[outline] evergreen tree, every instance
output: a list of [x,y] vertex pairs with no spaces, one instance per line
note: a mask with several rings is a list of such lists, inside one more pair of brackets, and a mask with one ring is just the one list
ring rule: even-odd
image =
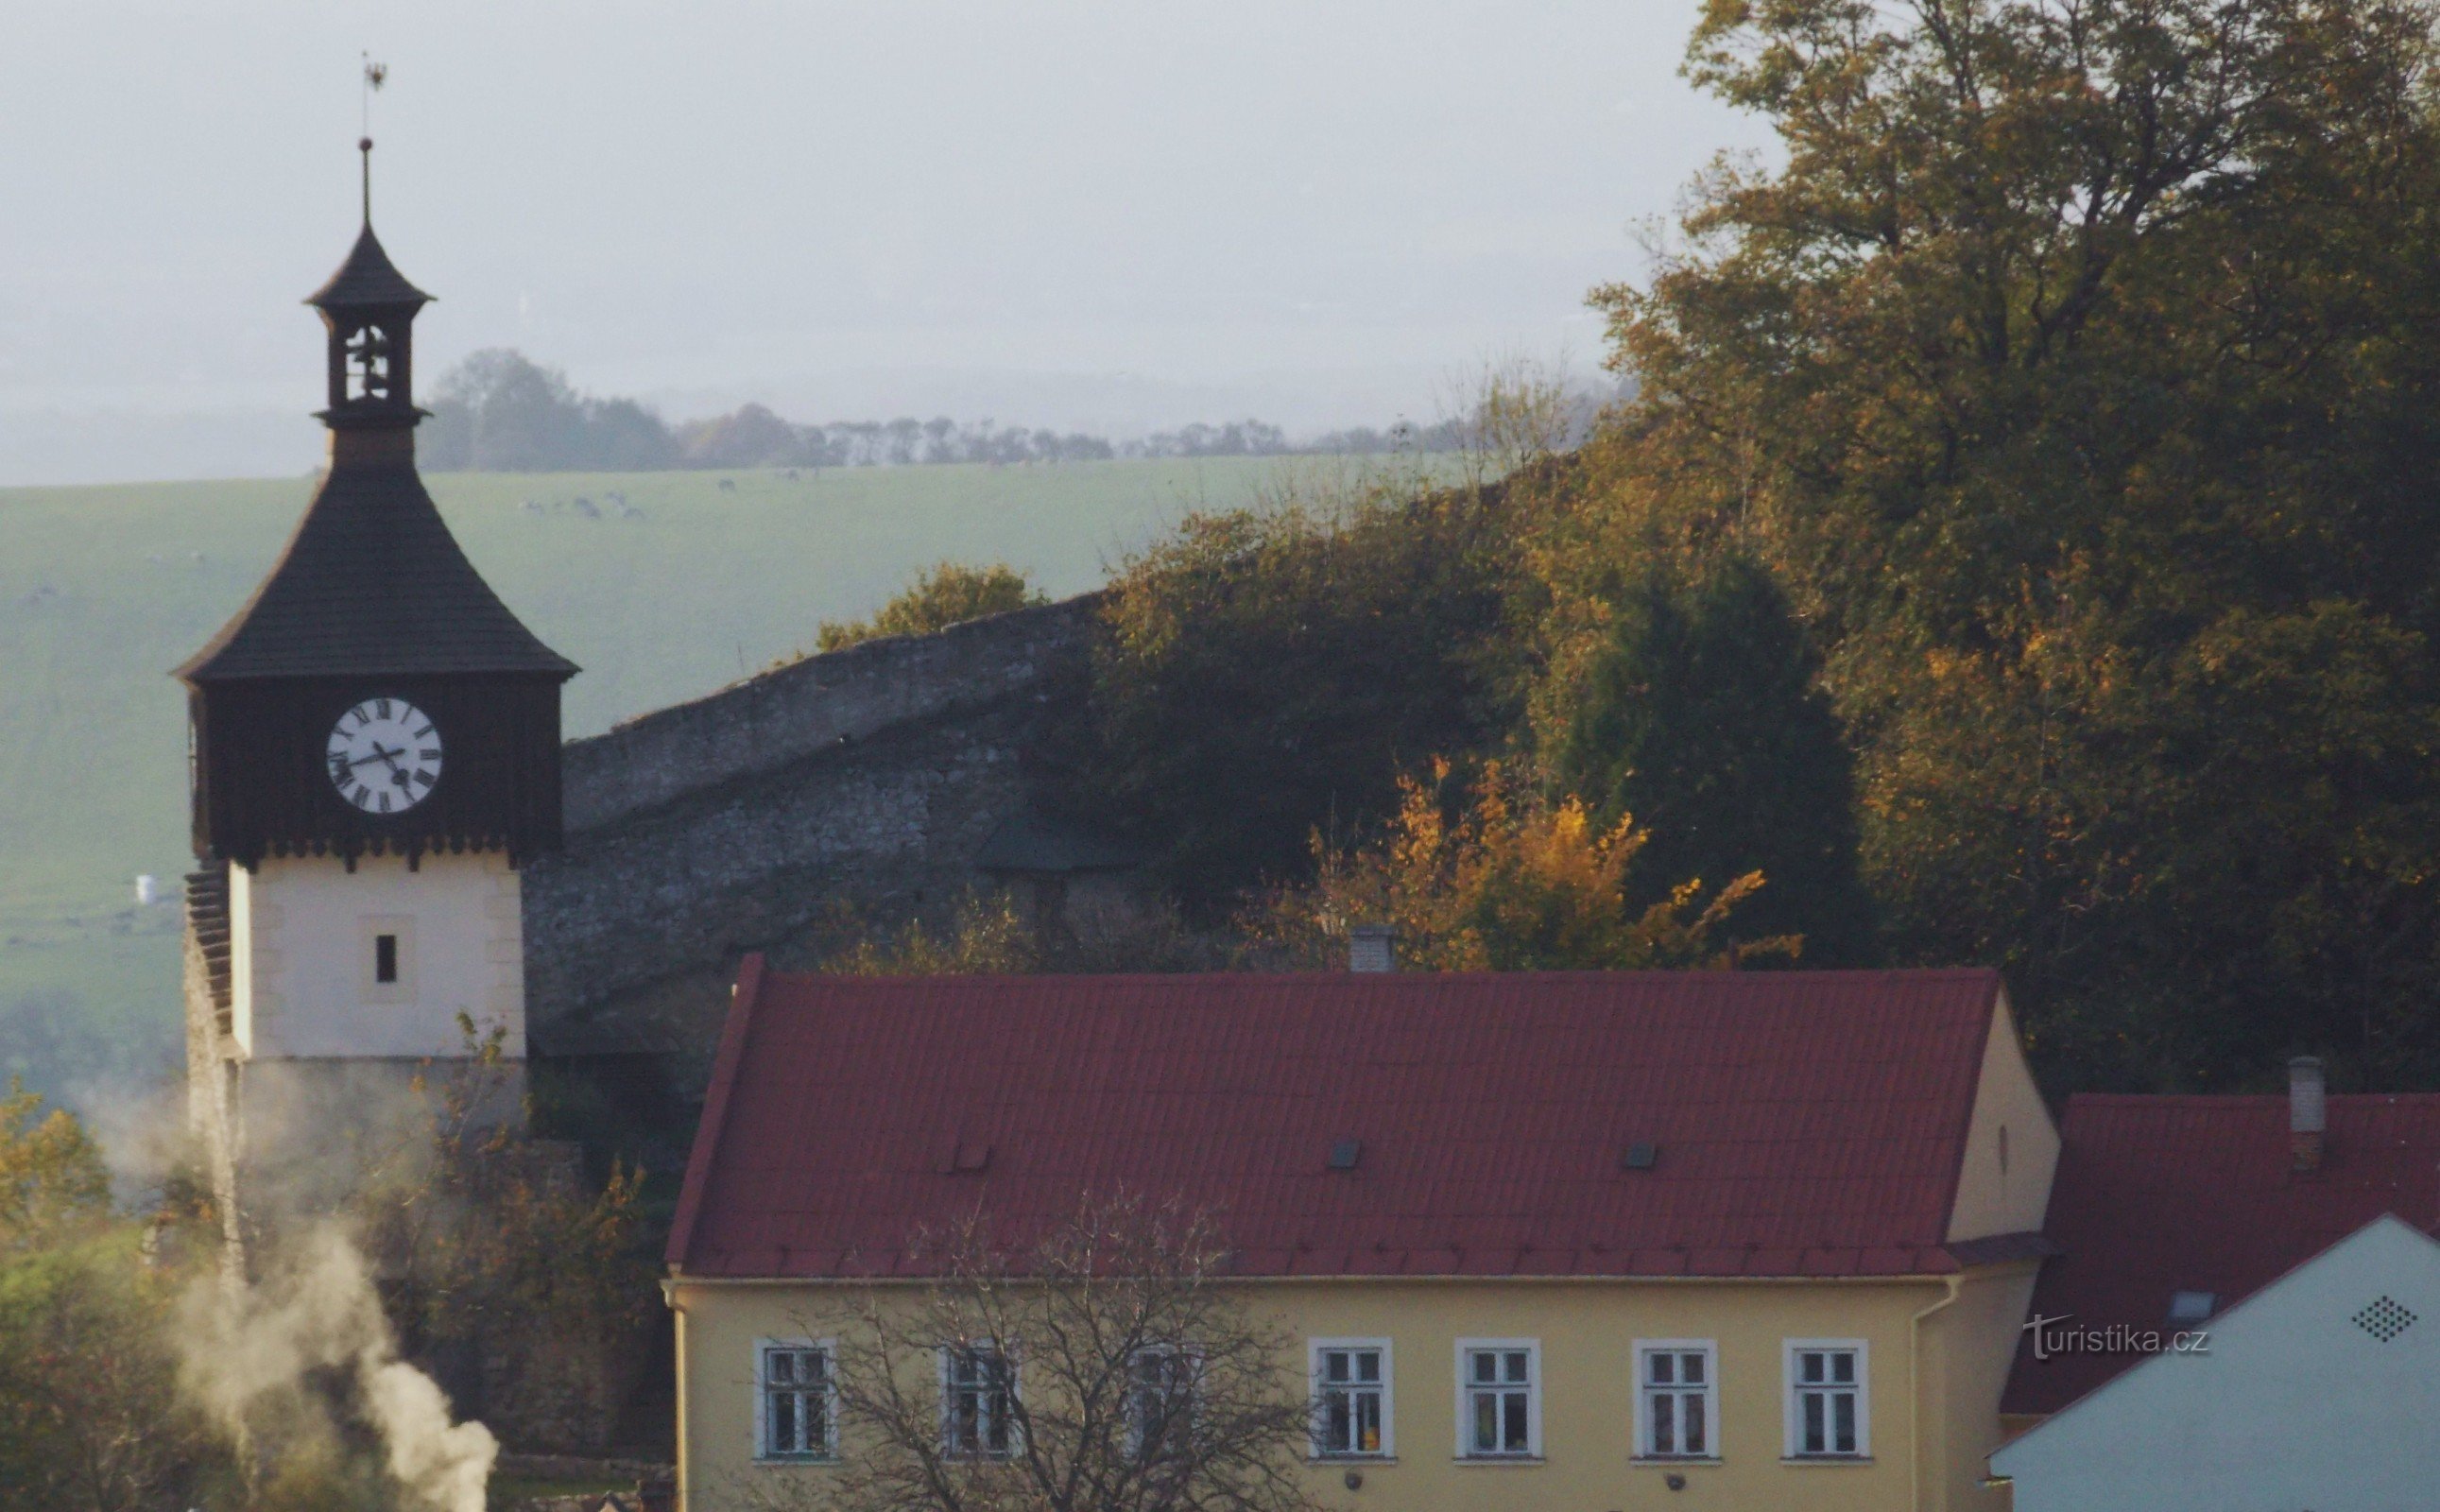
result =
[[1691,877],[1713,891],[1758,870],[1765,886],[1739,909],[1730,933],[1740,939],[1797,933],[1805,965],[1857,965],[1873,956],[1871,906],[1858,877],[1852,761],[1828,701],[1814,686],[1818,662],[1784,595],[1759,565],[1731,555],[1689,589],[1653,572],[1628,594],[1606,649],[1594,663],[1553,767],[1559,785],[1591,804],[1605,826],[1630,815],[1648,838],[1625,874],[1629,904],[1647,907]]

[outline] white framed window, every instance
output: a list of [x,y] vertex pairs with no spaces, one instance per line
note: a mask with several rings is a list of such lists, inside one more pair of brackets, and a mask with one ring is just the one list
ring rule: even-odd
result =
[[1709,1340],[1640,1340],[1634,1344],[1638,1385],[1637,1452],[1641,1457],[1667,1459],[1713,1459],[1720,1457],[1718,1436],[1716,1343]]
[[1784,1341],[1785,1393],[1785,1456],[1792,1459],[1852,1459],[1870,1455],[1868,1346],[1863,1340],[1794,1340]]
[[969,1341],[941,1347],[942,1449],[950,1457],[985,1459],[1005,1457],[1014,1452],[1016,1429],[1014,1419],[1018,1386],[1016,1365],[996,1341]]
[[1314,1455],[1326,1458],[1347,1457],[1386,1458],[1394,1455],[1393,1395],[1391,1386],[1392,1343],[1387,1339],[1314,1339],[1309,1343],[1314,1423]]
[[756,1343],[757,1458],[769,1461],[825,1461],[837,1457],[837,1404],[835,1385],[835,1348],[834,1341],[764,1339]]
[[1464,1459],[1518,1459],[1538,1457],[1541,1452],[1541,1377],[1537,1339],[1460,1339],[1456,1345],[1458,1456]]
[[1131,1360],[1128,1414],[1131,1446],[1139,1457],[1150,1460],[1181,1452],[1191,1427],[1199,1360],[1194,1352],[1174,1345],[1155,1345],[1138,1349]]

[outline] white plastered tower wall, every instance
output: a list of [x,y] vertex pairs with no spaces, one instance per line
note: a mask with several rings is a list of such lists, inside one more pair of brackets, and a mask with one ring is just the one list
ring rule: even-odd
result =
[[[422,1141],[442,1119],[459,1115],[477,1128],[518,1126],[527,1089],[521,879],[503,853],[400,855],[266,858],[252,868],[228,868],[228,1008],[225,1032],[204,1031],[220,1075],[189,1080],[195,1125],[211,1147],[214,1184],[237,1246],[277,1212],[328,1212],[344,1204],[359,1176]],[[209,1013],[207,988],[190,980],[190,1023]],[[389,936],[393,981],[380,981],[378,938]],[[482,1064],[486,1040],[498,1033],[498,1062]]]
[[[394,855],[267,858],[251,868],[232,868],[230,881],[232,1039],[241,1060],[415,1060],[466,1056],[470,1052],[459,1016],[471,1020],[478,1036],[500,1031],[503,1058],[521,1062],[526,1053],[523,930],[519,874],[499,853],[426,855],[415,862]],[[391,981],[379,981],[380,939],[390,940]]]

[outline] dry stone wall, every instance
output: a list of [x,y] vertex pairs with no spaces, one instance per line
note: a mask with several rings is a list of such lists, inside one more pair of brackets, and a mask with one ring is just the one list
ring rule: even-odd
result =
[[529,1025],[537,1051],[549,1055],[651,1054],[673,1059],[685,1083],[707,1069],[737,957],[805,939],[844,907],[867,918],[893,919],[945,905],[983,880],[972,860],[995,828],[1028,803],[1030,755],[1051,721],[1075,717],[1098,600],[1088,597],[992,617],[925,637],[884,639],[794,663],[565,747],[566,847],[529,864],[525,884]]

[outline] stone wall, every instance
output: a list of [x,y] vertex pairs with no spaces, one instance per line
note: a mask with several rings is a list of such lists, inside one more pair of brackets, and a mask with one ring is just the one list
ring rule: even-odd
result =
[[884,639],[795,663],[565,747],[565,850],[528,864],[524,879],[529,1029],[538,1054],[567,1056],[646,1053],[674,1059],[683,1083],[707,1070],[738,956],[810,941],[844,907],[866,918],[894,919],[945,906],[984,881],[972,860],[998,823],[1029,804],[1028,757],[1050,721],[1072,717],[1099,599],[1088,597],[992,617],[930,636]]

